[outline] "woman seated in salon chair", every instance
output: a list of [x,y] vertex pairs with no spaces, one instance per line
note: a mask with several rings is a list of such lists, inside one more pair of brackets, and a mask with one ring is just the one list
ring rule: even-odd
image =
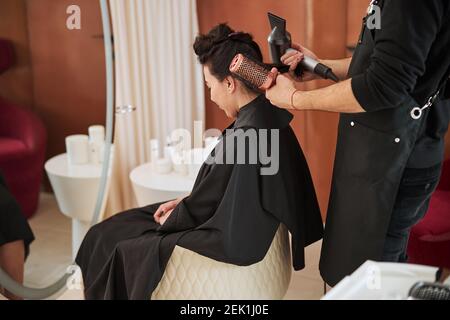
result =
[[158,203],[120,213],[91,228],[80,247],[76,260],[82,271],[86,299],[148,299],[162,278],[166,266],[176,245],[221,262],[242,266],[247,266],[261,261],[265,256],[280,225],[285,225],[292,235],[292,259],[294,270],[304,268],[304,247],[322,238],[323,226],[308,166],[294,133],[289,124],[292,119],[291,114],[272,105],[261,92],[230,74],[228,67],[236,54],[241,53],[262,62],[262,55],[259,47],[250,34],[241,32],[236,33],[225,24],[214,27],[207,35],[198,35],[193,48],[203,68],[205,80],[210,92],[211,98],[234,122],[223,132],[215,149],[202,166],[190,195],[184,198],[164,203]]

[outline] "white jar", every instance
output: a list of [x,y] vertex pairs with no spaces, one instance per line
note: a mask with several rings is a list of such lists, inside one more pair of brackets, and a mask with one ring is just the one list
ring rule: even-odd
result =
[[170,159],[166,158],[161,158],[163,159],[158,159],[155,164],[155,171],[159,174],[169,174],[172,170],[172,163]]
[[89,161],[89,139],[87,135],[71,135],[65,138],[67,157],[68,157],[69,165],[76,165],[87,164]]
[[188,173],[188,167],[185,161],[184,155],[184,151],[183,153],[175,152],[172,159],[173,166],[174,172],[180,175],[187,175]]
[[105,139],[105,130],[104,126],[100,125],[93,125],[88,128],[89,135],[89,139],[92,141],[103,142]]

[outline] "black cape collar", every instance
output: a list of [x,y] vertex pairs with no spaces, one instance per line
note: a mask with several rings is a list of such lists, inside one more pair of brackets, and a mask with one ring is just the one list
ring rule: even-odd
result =
[[274,106],[270,102],[263,93],[249,103],[241,108],[238,113],[236,120],[230,127],[235,128],[246,128],[250,127],[260,129],[282,129],[288,126],[291,121],[292,121],[293,115],[287,111]]

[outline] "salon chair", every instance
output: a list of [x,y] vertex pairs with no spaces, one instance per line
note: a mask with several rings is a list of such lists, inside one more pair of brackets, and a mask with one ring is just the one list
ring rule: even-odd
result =
[[249,266],[238,266],[217,261],[181,247],[176,246],[169,261],[164,274],[158,286],[153,293],[151,299],[192,300],[236,300],[273,300],[282,299],[285,295],[291,279],[292,267],[288,232],[286,226],[280,225],[275,235],[271,245],[264,259],[259,262]]

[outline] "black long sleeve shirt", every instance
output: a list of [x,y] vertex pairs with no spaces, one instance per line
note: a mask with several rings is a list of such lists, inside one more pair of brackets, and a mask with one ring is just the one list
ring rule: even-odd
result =
[[[387,108],[394,108],[400,105],[409,94],[418,102],[424,105],[430,95],[434,94],[437,90],[441,81],[450,70],[450,0],[385,0],[381,13],[381,29],[373,30],[375,47],[370,57],[369,66],[366,71],[353,77],[351,81],[353,92],[360,105],[368,112],[372,112]],[[427,119],[425,124],[422,128],[414,150],[409,160],[408,167],[421,168],[434,165],[442,161],[444,146],[444,136],[447,130],[450,117],[450,93],[448,88],[441,94],[439,102],[435,103],[426,114]]]

